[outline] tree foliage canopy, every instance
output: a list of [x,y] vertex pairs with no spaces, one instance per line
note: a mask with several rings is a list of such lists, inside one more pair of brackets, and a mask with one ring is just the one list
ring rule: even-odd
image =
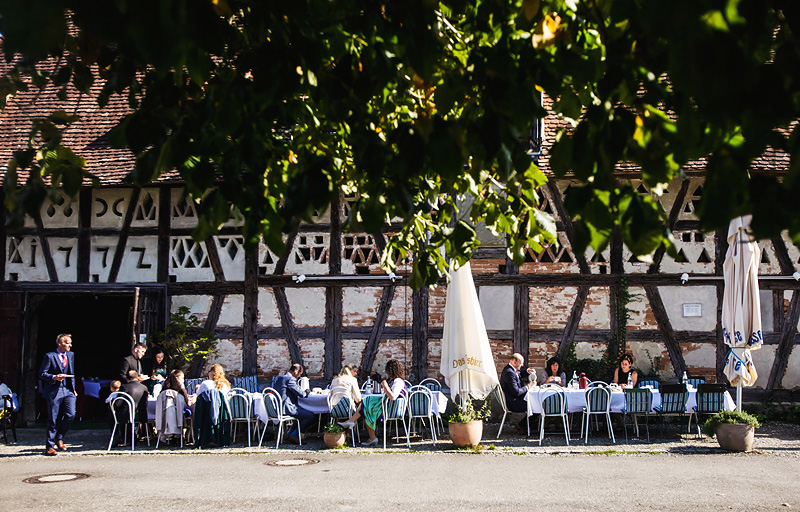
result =
[[[16,64],[0,83],[0,99],[28,87],[74,87],[86,93],[97,78],[105,83],[96,101],[104,106],[114,94],[124,95],[133,110],[109,134],[113,145],[130,148],[137,160],[129,180],[140,186],[176,168],[203,215],[195,235],[204,239],[236,213],[244,217],[243,235],[250,245],[263,236],[272,251],[281,252],[283,235],[327,208],[337,193],[355,198],[344,228],[375,233],[391,219],[402,218],[404,227],[393,238],[382,262],[388,267],[414,250],[413,287],[434,283],[445,270],[445,256],[464,262],[478,245],[473,226],[482,220],[495,234],[508,237],[509,255],[520,265],[526,247],[555,242],[554,219],[538,209],[544,176],[522,144],[535,120],[546,115],[540,93],[555,99],[554,111],[572,122],[572,129],[559,134],[549,153],[549,166],[558,178],[571,173],[582,183],[567,193],[567,209],[576,219],[576,248],[605,248],[616,228],[629,248],[640,257],[671,241],[664,213],[652,197],[640,194],[614,176],[620,162],[640,166],[644,182],[656,192],[681,173],[685,163],[707,157],[707,180],[699,213],[703,229],[719,228],[736,215],[754,212],[753,228],[758,236],[771,236],[786,228],[800,240],[798,153],[800,133],[791,123],[800,117],[800,9],[790,0],[691,0],[674,2],[635,0],[412,0],[401,2],[302,0],[161,0],[88,2],[84,0],[1,0],[0,9],[4,57]],[[26,213],[36,216],[47,193],[46,180],[74,195],[85,177],[84,161],[61,143],[60,130],[75,120],[65,112],[35,121],[29,144],[10,160],[4,186],[10,228]],[[793,155],[785,179],[749,174],[750,163],[769,147]],[[26,183],[17,183],[22,169],[31,174]],[[470,208],[457,208],[465,195]],[[41,64],[59,58],[56,67]]]

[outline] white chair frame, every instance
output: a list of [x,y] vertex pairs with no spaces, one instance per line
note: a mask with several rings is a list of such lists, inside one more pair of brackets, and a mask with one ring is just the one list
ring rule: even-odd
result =
[[[611,422],[610,412],[611,398],[611,393],[607,386],[597,386],[590,388],[586,388],[585,397],[586,406],[583,412],[581,427],[581,436],[585,438],[585,444],[588,444],[588,436],[589,432],[591,415],[605,415],[606,417],[609,436],[614,444],[616,443]],[[604,409],[600,410],[592,410],[591,405],[590,394],[603,393],[606,397],[606,405]],[[585,433],[584,430],[584,422],[585,424]]]
[[[302,445],[302,432],[300,431],[299,422],[296,417],[285,415],[283,411],[283,405],[281,397],[274,388],[265,388],[262,392],[266,414],[267,421],[273,420],[278,422],[278,431],[276,437],[276,449],[278,448],[283,436],[283,423],[297,422],[298,426],[298,440],[300,445]],[[277,416],[270,415],[270,404],[277,410]],[[259,441],[259,448],[261,447],[266,428],[263,429]]]
[[[569,441],[570,435],[567,423],[566,398],[563,389],[559,386],[543,387],[537,392],[537,397],[540,407],[540,429],[539,444],[541,445],[544,435],[544,430],[546,417],[560,416],[563,422],[566,444],[569,445]],[[557,395],[560,405],[560,414],[547,414],[543,405],[543,402],[552,395]]]
[[396,417],[389,417],[388,413],[387,404],[391,401],[388,396],[384,395],[382,399],[382,416],[384,421],[383,438],[383,443],[384,451],[386,448],[386,438],[389,421],[394,421],[396,429],[399,438],[399,426],[397,425],[397,421],[402,421],[406,435],[407,441],[407,446],[410,450],[410,438],[408,428],[405,420],[407,405],[407,397],[403,396],[399,396],[394,402],[402,400],[400,408]]
[[[337,420],[348,419],[357,412],[355,406],[354,399],[350,394],[343,392],[338,392],[337,394],[328,394],[327,400],[328,410],[331,411],[330,423],[332,424]],[[349,411],[350,415],[346,418],[335,417],[333,414],[334,401],[337,397],[348,398],[350,403]],[[353,445],[354,448],[356,445],[356,437],[360,443],[360,435],[356,424],[349,428]],[[338,404],[340,400],[336,400],[335,403]]]
[[[226,394],[226,400],[228,403],[228,408],[231,413],[232,432],[231,433],[231,442],[234,442],[236,434],[236,428],[238,423],[247,423],[248,448],[252,446],[251,435],[251,424],[254,418],[252,397],[249,391],[242,388],[233,388]],[[245,412],[245,418],[234,418],[232,412],[230,405],[231,400],[240,400],[239,396],[246,401]],[[258,428],[258,422],[256,418],[256,428]]]
[[[418,385],[411,388],[407,397],[406,408],[409,418],[409,425],[413,428],[414,420],[419,419],[424,427],[424,419],[428,418],[430,426],[433,444],[435,447],[437,439],[435,420],[435,416],[432,411],[434,398],[433,392],[428,388],[422,385]],[[412,397],[418,394],[422,394],[426,396],[428,400],[427,414],[419,415],[414,415],[411,409],[410,405]]]
[[[123,440],[127,432],[127,425],[130,424],[132,429],[131,444],[131,451],[135,451],[135,404],[132,397],[128,394],[124,392],[113,392],[109,397],[109,405],[114,422],[114,427],[113,427],[107,450],[107,452],[110,451],[114,438],[117,426],[118,425],[125,425],[125,432],[123,435]],[[128,421],[120,423],[117,419],[117,412],[114,407],[116,403],[121,400],[126,403],[128,410],[127,419]]]
[[[511,411],[507,409],[507,405],[502,387],[498,385],[494,388],[492,392],[503,410],[503,415],[500,427],[497,435],[497,439],[500,439],[503,427],[507,416]],[[528,435],[530,435],[530,429],[528,426]],[[530,406],[529,411],[527,414],[530,415]]]

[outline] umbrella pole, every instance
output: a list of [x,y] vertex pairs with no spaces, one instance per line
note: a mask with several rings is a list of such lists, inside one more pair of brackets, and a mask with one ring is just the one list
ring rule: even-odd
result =
[[741,411],[742,397],[742,383],[740,378],[737,384],[737,398],[736,403],[738,412],[739,411]]

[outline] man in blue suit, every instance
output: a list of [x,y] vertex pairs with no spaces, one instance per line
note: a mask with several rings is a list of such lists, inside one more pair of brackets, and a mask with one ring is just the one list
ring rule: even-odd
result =
[[297,443],[301,434],[306,428],[312,424],[315,418],[315,414],[309,411],[304,409],[297,404],[297,398],[308,396],[308,390],[303,391],[296,380],[303,374],[303,367],[299,364],[292,364],[287,373],[279,377],[275,386],[275,390],[280,394],[285,414],[298,418],[300,425],[299,433],[296,426],[286,433],[287,439],[291,442]]
[[57,339],[57,350],[46,354],[39,371],[39,377],[42,382],[42,395],[47,400],[48,408],[48,428],[45,455],[52,456],[57,454],[56,447],[62,451],[68,450],[63,440],[75,416],[77,394],[75,384],[74,353],[70,351],[72,344],[71,334],[58,334]]

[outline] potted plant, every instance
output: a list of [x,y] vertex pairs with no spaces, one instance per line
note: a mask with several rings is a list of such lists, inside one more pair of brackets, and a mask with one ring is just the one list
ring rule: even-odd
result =
[[710,437],[716,437],[721,448],[731,451],[749,451],[753,449],[754,439],[754,429],[761,426],[755,416],[741,411],[723,411],[713,416],[706,421],[703,427],[703,432]]
[[337,424],[333,423],[325,426],[323,438],[325,445],[329,448],[337,448],[343,446],[346,442],[346,436],[343,428]]
[[466,406],[458,409],[456,413],[452,414],[448,417],[448,427],[451,440],[456,447],[476,446],[480,443],[482,436],[483,424],[483,420],[488,418],[490,414],[490,401],[486,400],[480,409],[475,409],[472,399],[467,399]]

